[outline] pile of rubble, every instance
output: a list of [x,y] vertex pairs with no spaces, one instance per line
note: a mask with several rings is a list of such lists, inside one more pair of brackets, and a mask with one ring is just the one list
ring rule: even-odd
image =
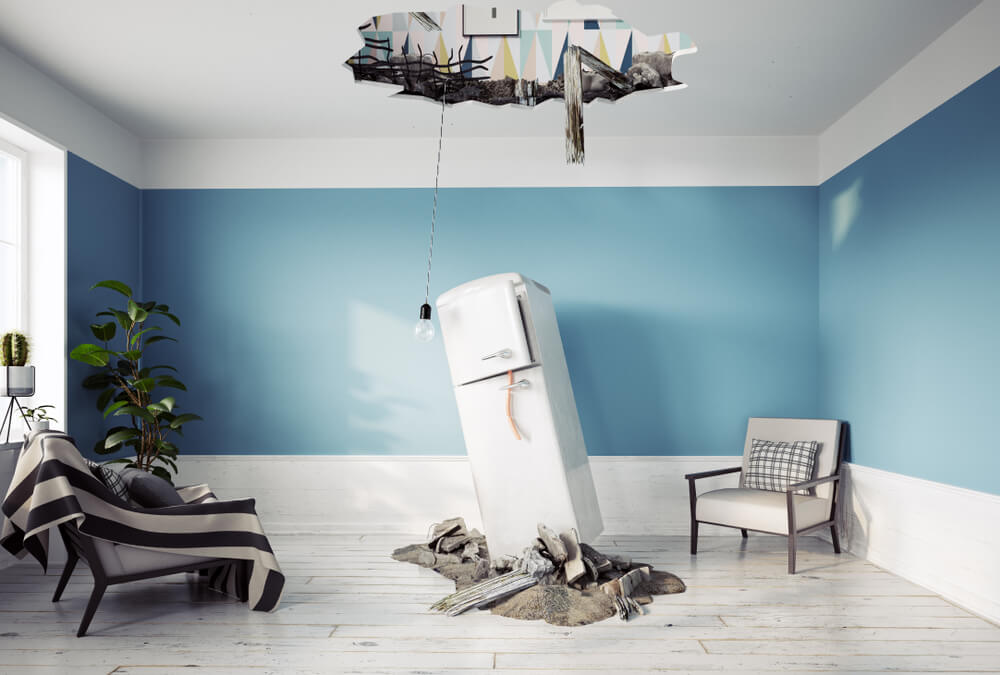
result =
[[393,553],[393,558],[431,568],[456,582],[456,592],[434,604],[431,608],[454,616],[473,608],[490,608],[493,613],[523,619],[542,619],[557,625],[582,625],[618,615],[623,621],[643,612],[642,606],[652,602],[652,596],[683,592],[686,586],[673,574],[653,570],[651,565],[633,562],[629,557],[602,553],[579,539],[575,529],[558,534],[543,524],[538,525],[538,537],[519,557],[500,556],[490,561],[485,537],[475,529],[468,530],[463,518],[453,518],[432,526],[427,543],[403,547]]

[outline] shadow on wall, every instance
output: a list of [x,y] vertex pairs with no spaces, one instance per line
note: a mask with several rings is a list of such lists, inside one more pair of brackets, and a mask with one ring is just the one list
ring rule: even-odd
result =
[[590,455],[740,455],[749,416],[815,417],[817,412],[815,344],[799,331],[790,330],[786,324],[759,317],[754,320],[739,311],[707,317],[679,311],[668,317],[602,305],[569,304],[556,307],[575,397],[588,450]]

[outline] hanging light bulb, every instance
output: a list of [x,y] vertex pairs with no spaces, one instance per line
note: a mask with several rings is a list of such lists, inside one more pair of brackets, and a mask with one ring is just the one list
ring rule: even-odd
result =
[[414,335],[416,340],[423,343],[430,342],[435,337],[435,329],[431,317],[431,309],[430,305],[425,303],[420,307],[419,319],[414,328]]
[[433,253],[436,218],[438,203],[439,180],[444,121],[444,111],[446,103],[446,84],[441,100],[441,113],[439,129],[439,138],[433,197],[433,203],[428,254],[425,294],[425,303],[420,306],[419,319],[414,329],[414,336],[417,341],[423,343],[431,342],[436,334],[431,318],[431,307],[429,303],[429,290]]

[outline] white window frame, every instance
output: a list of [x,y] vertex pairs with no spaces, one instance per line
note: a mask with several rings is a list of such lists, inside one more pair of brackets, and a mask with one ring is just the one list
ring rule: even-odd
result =
[[15,240],[13,244],[18,267],[16,274],[18,289],[16,296],[15,314],[17,325],[9,327],[0,327],[3,331],[14,329],[26,332],[28,328],[28,221],[28,153],[23,149],[0,138],[0,153],[10,156],[16,160],[17,169],[16,178],[20,188],[16,196],[15,211]]

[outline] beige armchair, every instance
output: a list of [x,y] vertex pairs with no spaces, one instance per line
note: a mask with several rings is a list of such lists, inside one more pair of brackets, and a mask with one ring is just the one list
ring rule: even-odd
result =
[[[697,554],[698,528],[700,523],[739,528],[746,539],[749,530],[788,536],[788,574],[794,574],[796,562],[796,537],[829,527],[831,533],[834,552],[840,554],[840,546],[835,519],[845,425],[836,420],[765,418],[750,418],[748,426],[741,466],[686,475],[689,485],[691,517],[691,555]],[[814,479],[788,486],[784,492],[745,488],[745,478],[752,442],[754,438],[775,441],[818,441]],[[697,495],[696,480],[737,472],[741,474],[738,487],[713,490]],[[809,490],[807,495],[794,494],[802,490]]]

